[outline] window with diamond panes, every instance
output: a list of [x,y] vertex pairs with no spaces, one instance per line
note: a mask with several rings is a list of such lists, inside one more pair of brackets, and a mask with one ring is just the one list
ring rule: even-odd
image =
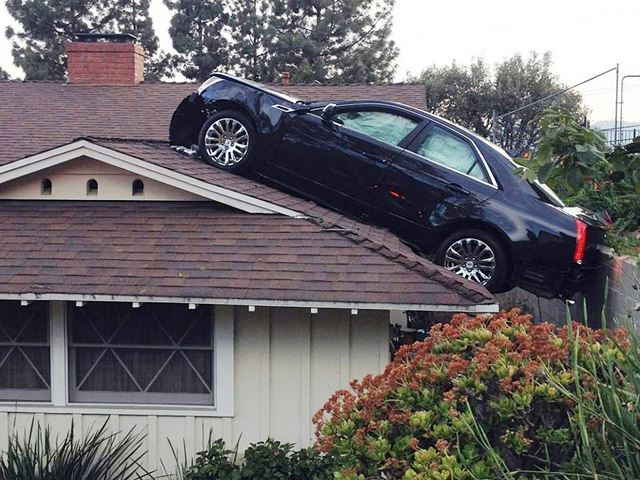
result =
[[50,361],[49,326],[49,305],[45,302],[36,302],[22,307],[18,301],[0,301],[0,400],[11,401],[23,400],[32,401],[50,401]]
[[156,304],[144,304],[137,308],[132,308],[131,304],[90,302],[82,307],[69,306],[69,352],[70,400],[76,402],[214,405],[214,379],[213,320],[211,308],[201,306],[194,310],[189,310],[186,305]]

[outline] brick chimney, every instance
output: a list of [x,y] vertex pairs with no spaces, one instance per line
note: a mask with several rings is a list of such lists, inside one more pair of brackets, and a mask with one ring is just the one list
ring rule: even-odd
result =
[[134,36],[126,34],[75,34],[73,40],[66,43],[68,83],[74,84],[105,85],[134,85],[144,81],[144,51],[142,46],[137,43]]
[[287,86],[291,84],[290,83],[291,77],[290,72],[281,72],[280,76],[281,78],[281,83],[283,86]]

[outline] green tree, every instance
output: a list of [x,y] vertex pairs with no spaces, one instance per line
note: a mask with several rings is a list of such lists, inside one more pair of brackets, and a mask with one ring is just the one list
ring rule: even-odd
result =
[[290,71],[296,82],[333,82],[342,83],[365,82],[387,82],[392,80],[395,69],[396,45],[390,38],[394,0],[273,0],[269,26],[274,30],[274,39],[269,48],[271,52],[269,61],[275,71]]
[[468,66],[461,66],[453,62],[451,66],[439,67],[433,66],[422,72],[419,78],[411,80],[425,82],[426,102],[429,110],[475,131],[481,135],[488,136],[491,124],[491,115],[493,106],[494,88],[490,70],[482,59],[478,59]]
[[146,64],[148,78],[159,78],[164,72],[164,62],[158,48],[158,40],[153,30],[152,20],[149,15],[149,0],[96,0],[92,2],[81,0],[6,0],[7,10],[20,26],[18,30],[8,27],[5,32],[8,39],[12,41],[12,52],[15,65],[23,69],[26,80],[64,80],[66,72],[66,58],[64,44],[74,33],[131,33],[139,38],[149,58]]
[[231,30],[231,39],[233,46],[233,55],[229,60],[234,66],[235,74],[258,81],[272,80],[278,73],[277,68],[273,68],[270,64],[271,53],[270,48],[275,31],[268,21],[268,13],[270,9],[269,0],[236,0],[229,19]]
[[229,44],[226,37],[229,18],[224,2],[217,0],[165,0],[165,5],[174,11],[169,32],[171,36],[173,46],[177,53],[172,56],[172,63],[177,70],[188,78],[201,81],[209,77],[211,73],[217,69],[228,67],[229,52]]
[[[530,149],[540,136],[539,119],[543,111],[551,105],[563,107],[573,114],[585,118],[586,110],[578,93],[569,92],[511,115],[502,115],[562,90],[565,86],[559,82],[551,70],[552,64],[550,52],[540,55],[532,52],[527,59],[518,54],[499,63],[491,70],[481,58],[466,66],[460,66],[455,63],[447,67],[430,67],[414,80],[425,82],[427,106],[430,110],[475,131],[485,137],[496,136],[496,142],[511,152],[519,154]],[[494,129],[493,118],[494,111],[498,120]]]
[[393,0],[239,0],[227,3],[211,0],[201,2],[194,0],[165,0],[165,4],[175,12],[171,24],[170,32],[177,55],[172,58],[179,71],[190,79],[204,80],[216,69],[232,70],[241,75],[259,81],[277,81],[281,71],[290,71],[295,82],[385,82],[393,79],[397,49],[390,38],[392,18]]
[[9,75],[8,74],[5,70],[0,67],[0,80],[7,80],[9,79]]

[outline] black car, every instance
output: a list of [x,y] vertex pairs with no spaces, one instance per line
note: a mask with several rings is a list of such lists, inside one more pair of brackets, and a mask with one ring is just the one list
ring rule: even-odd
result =
[[605,235],[605,225],[594,215],[584,210],[567,208],[549,188],[542,184],[528,182],[514,173],[517,166],[503,150],[464,128],[426,112],[400,104],[380,101],[343,101],[308,103],[268,89],[261,85],[224,74],[215,74],[181,103],[173,115],[170,130],[170,144],[198,151],[204,160],[221,169],[255,175],[337,210],[389,228],[420,253],[435,256],[436,262],[464,277],[481,283],[495,293],[519,286],[541,296],[570,298],[587,280],[598,265],[599,247]]

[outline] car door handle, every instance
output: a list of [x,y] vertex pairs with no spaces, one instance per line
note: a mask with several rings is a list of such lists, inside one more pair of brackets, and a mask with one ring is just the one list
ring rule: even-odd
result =
[[470,193],[468,190],[457,184],[453,183],[449,183],[446,187],[448,191],[452,192],[453,193],[464,195],[469,195]]

